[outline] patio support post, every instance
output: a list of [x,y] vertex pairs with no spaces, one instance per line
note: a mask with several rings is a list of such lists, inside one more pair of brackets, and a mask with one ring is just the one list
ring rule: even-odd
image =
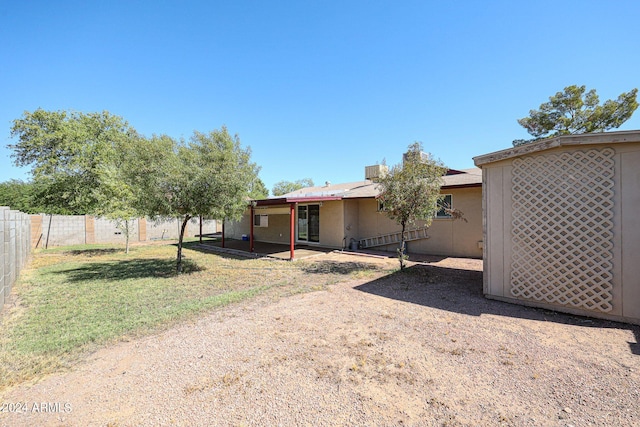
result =
[[293,261],[294,259],[295,233],[295,203],[291,203],[290,206],[290,260]]
[[225,246],[225,221],[223,218],[222,223],[222,248],[226,247]]
[[253,253],[254,251],[254,208],[253,204],[251,204],[250,213],[251,213],[250,218],[250,233],[249,237],[250,245],[250,252]]

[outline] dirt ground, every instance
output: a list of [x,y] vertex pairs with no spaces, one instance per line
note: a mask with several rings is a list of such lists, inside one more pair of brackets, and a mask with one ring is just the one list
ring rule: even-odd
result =
[[[6,391],[0,398],[0,425],[7,426],[263,426],[372,425],[461,426],[493,425],[542,426],[640,426],[640,327],[554,313],[485,299],[482,294],[481,260],[430,258],[401,274],[371,275],[330,286],[328,290],[275,299],[262,299],[228,307],[162,333],[100,350],[72,370]],[[397,260],[331,254],[316,258],[322,266],[352,260],[387,266]]]

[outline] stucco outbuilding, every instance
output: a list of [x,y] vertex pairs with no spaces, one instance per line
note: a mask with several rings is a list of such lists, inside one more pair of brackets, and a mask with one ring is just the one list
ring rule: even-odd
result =
[[640,130],[604,133],[560,136],[476,157],[475,164],[483,170],[483,188],[484,294],[490,298],[578,314],[640,324]]

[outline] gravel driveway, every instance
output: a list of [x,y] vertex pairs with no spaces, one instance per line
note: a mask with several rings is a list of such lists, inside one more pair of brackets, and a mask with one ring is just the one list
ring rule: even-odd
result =
[[[0,414],[0,425],[17,426],[51,425],[56,426],[236,426],[409,425],[640,426],[640,327],[564,315],[483,299],[480,260],[447,259],[414,266],[405,273],[338,283],[322,291],[269,300],[262,299],[223,309],[160,334],[102,349],[70,371],[6,391],[0,400],[6,412]],[[352,260],[348,254],[329,254],[317,262]],[[369,262],[388,263],[396,260],[365,259]]]

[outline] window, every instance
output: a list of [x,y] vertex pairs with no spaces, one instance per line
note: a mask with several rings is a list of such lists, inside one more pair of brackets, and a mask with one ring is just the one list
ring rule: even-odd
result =
[[444,219],[448,218],[452,218],[451,214],[446,209],[453,209],[452,202],[452,194],[445,194],[438,202],[438,207],[439,209],[436,214],[436,218],[440,218]]
[[379,212],[383,212],[387,211],[387,210],[384,205],[384,201],[380,199],[377,199],[377,211]]
[[268,227],[268,215],[260,214],[255,214],[254,217],[254,226],[257,227]]

